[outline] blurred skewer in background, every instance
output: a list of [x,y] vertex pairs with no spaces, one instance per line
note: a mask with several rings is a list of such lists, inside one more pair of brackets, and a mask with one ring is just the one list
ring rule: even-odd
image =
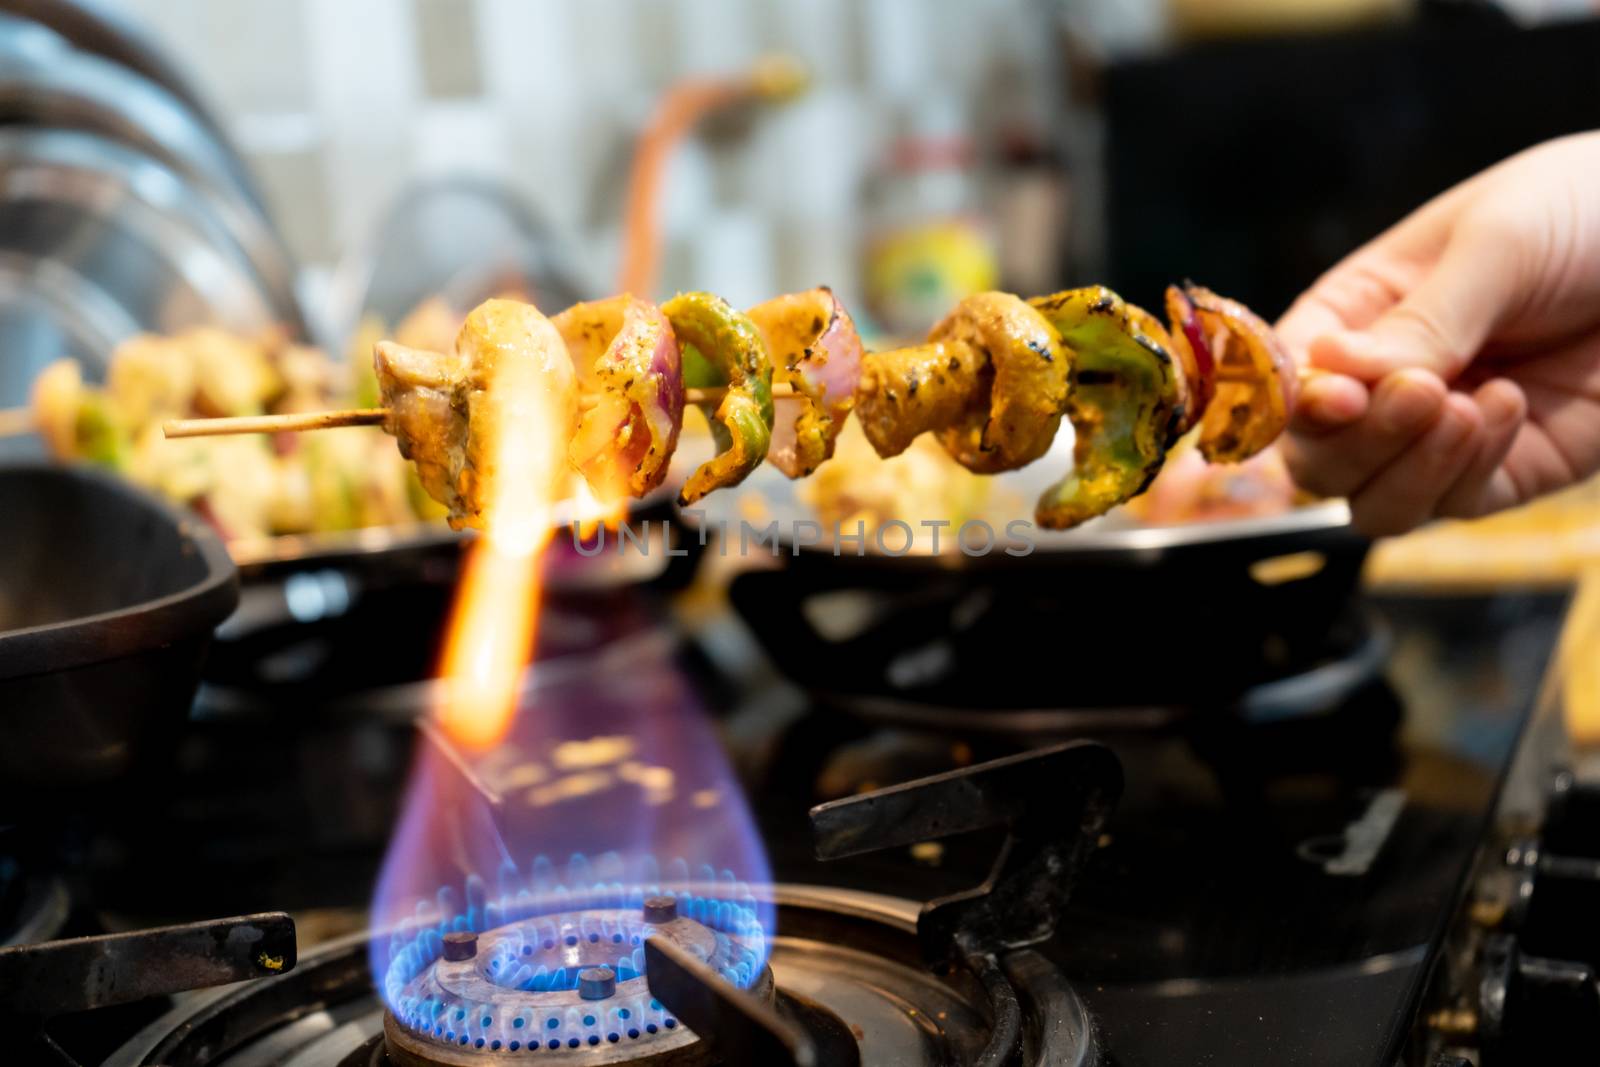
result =
[[783,103],[800,95],[808,86],[808,76],[803,66],[790,56],[778,54],[762,58],[745,71],[732,76],[687,78],[674,84],[661,99],[650,121],[638,137],[629,177],[623,225],[623,251],[617,291],[651,298],[657,286],[661,253],[661,235],[658,215],[661,187],[674,149],[704,118],[738,105],[750,103]]

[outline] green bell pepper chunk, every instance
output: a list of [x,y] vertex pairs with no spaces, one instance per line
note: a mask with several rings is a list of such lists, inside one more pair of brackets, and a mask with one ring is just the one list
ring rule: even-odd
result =
[[678,294],[662,306],[682,349],[683,380],[687,388],[726,387],[727,391],[718,405],[702,404],[720,452],[691,475],[678,496],[681,505],[693,504],[715,489],[738,484],[764,460],[768,450],[774,418],[771,357],[759,330],[747,316],[711,293],[693,292]]
[[1097,516],[1141,493],[1162,468],[1180,400],[1174,357],[1157,341],[1139,329],[1128,305],[1112,290],[1094,286],[1034,298],[1028,301],[1044,315],[1074,354],[1068,413],[1076,434],[1074,468],[1067,476],[1044,492],[1036,506],[1036,519],[1044,528],[1065,529]]
[[85,391],[81,397],[75,425],[75,436],[78,455],[89,462],[117,471],[126,471],[130,459],[131,445],[127,432],[106,397],[97,392]]

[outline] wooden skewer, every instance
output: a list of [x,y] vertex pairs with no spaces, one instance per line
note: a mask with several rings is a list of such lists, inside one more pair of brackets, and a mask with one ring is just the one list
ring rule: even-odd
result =
[[181,438],[237,434],[290,432],[327,429],[342,427],[381,425],[389,414],[385,408],[372,408],[274,415],[171,420],[163,423],[163,435],[168,438]]
[[[256,433],[298,432],[346,427],[382,425],[390,413],[386,407],[276,415],[168,420],[162,424],[164,436],[169,439]],[[694,404],[719,402],[726,391],[725,387],[703,389],[691,388],[685,390],[686,402]],[[792,388],[786,383],[776,383],[773,388],[774,397],[786,397],[794,395]]]
[[[354,426],[382,425],[390,412],[384,408],[372,408],[277,415],[171,420],[162,424],[166,438],[182,438],[254,433],[296,432]],[[720,402],[726,392],[726,387],[686,388],[685,401],[691,404],[710,404]],[[774,383],[772,390],[774,398],[785,398],[797,395],[790,383]],[[1298,374],[1302,383],[1319,372],[1303,368]],[[1237,379],[1235,375],[1219,374],[1219,380]]]
[[36,428],[36,421],[33,411],[25,406],[7,409],[0,409],[0,437],[17,436],[32,433]]
[[[169,439],[258,433],[297,432],[359,426],[382,425],[390,413],[386,408],[359,409],[275,415],[168,420],[162,424],[164,436]],[[686,402],[692,404],[720,402],[726,387],[685,389]],[[773,388],[773,397],[782,398],[794,395],[793,388],[786,383],[776,383]]]

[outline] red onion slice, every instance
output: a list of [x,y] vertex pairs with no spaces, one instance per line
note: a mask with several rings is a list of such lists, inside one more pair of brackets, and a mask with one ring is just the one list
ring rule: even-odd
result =
[[783,295],[748,309],[747,314],[760,330],[772,356],[775,381],[790,383],[795,396],[775,399],[775,419],[767,459],[790,478],[806,477],[833,454],[835,441],[853,407],[864,348],[848,312],[828,287],[819,288]]
[[564,338],[577,373],[584,406],[569,452],[570,461],[583,473],[596,495],[605,500],[644,496],[663,481],[681,429],[684,401],[680,351],[670,323],[657,306],[626,294],[602,300],[577,304],[551,319]]

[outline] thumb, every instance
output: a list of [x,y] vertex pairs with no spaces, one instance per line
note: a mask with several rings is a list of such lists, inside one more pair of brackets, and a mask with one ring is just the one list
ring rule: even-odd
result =
[[1309,347],[1310,361],[1316,366],[1370,382],[1402,368],[1426,369],[1449,381],[1473,360],[1497,324],[1514,290],[1505,248],[1468,230],[1457,230],[1439,258],[1401,300],[1364,329],[1335,331],[1314,339]]

